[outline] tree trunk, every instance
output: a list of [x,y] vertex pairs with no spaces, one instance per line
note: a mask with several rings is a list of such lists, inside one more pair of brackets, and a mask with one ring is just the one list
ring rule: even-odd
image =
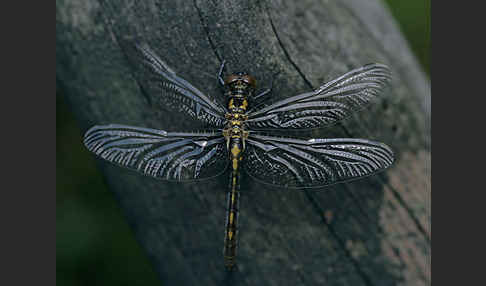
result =
[[142,39],[182,77],[207,94],[222,100],[215,76],[223,59],[227,61],[227,72],[244,71],[256,76],[260,88],[267,88],[273,79],[273,100],[310,90],[352,69],[370,62],[384,63],[391,67],[393,74],[392,84],[378,101],[340,124],[325,129],[289,135],[305,138],[352,137],[381,141],[392,147],[396,155],[395,165],[383,173],[352,182],[312,191],[275,190],[243,177],[240,210],[240,245],[237,259],[238,269],[231,274],[225,273],[222,255],[226,200],[227,176],[191,184],[158,181],[100,161],[100,166],[110,188],[116,196],[139,242],[149,256],[164,285],[221,285],[228,281],[235,285],[430,285],[430,115],[430,85],[388,12],[379,2],[358,0],[326,1],[311,0],[297,1],[203,1],[81,1],[57,0],[56,5],[56,80],[84,131],[93,125],[116,123],[174,131],[187,131],[205,128],[201,124],[161,107],[154,98],[140,89],[121,47],[123,43]]

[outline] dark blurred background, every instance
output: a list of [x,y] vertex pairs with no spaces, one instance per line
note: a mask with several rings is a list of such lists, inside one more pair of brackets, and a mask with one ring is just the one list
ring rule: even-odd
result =
[[[62,94],[56,93],[56,182],[57,186],[56,207],[56,251],[57,285],[106,285],[159,285],[159,282],[146,257],[136,242],[112,194],[107,188],[101,175],[96,168],[94,158],[82,147],[82,134],[65,102]],[[430,75],[430,0],[384,0],[395,18],[426,73]]]

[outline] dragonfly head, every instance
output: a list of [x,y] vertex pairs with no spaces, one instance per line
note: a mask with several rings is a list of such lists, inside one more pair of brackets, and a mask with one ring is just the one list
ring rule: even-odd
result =
[[248,93],[251,89],[252,92],[254,90],[256,86],[256,82],[255,78],[248,74],[243,72],[238,72],[227,77],[224,82],[225,86],[229,87],[230,91],[236,92],[236,93],[240,92],[244,92]]

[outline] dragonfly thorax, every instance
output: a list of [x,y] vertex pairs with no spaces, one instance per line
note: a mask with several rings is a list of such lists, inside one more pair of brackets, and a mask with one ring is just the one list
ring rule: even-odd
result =
[[231,75],[226,78],[224,82],[225,88],[225,93],[228,99],[228,106],[230,111],[239,112],[243,113],[246,109],[248,103],[247,99],[253,95],[255,89],[256,83],[255,79],[251,76],[245,73],[237,73]]
[[237,145],[243,152],[245,145],[245,140],[248,136],[248,131],[245,130],[245,125],[244,123],[247,118],[246,112],[248,105],[248,95],[253,92],[253,88],[248,78],[241,74],[237,74],[235,75],[230,75],[225,82],[225,86],[229,88],[228,93],[228,110],[229,112],[224,115],[227,121],[225,128],[223,130],[223,134],[226,140],[227,150],[234,149]]
[[223,136],[225,137],[226,141],[227,148],[229,151],[231,142],[239,144],[241,143],[241,150],[243,151],[245,147],[245,141],[248,137],[249,132],[246,130],[244,128],[242,121],[236,120],[230,120],[227,125],[225,129],[223,129]]
[[236,115],[237,114],[242,114],[246,112],[248,105],[248,100],[246,96],[241,96],[243,97],[237,96],[230,96],[228,102],[228,110],[232,113]]

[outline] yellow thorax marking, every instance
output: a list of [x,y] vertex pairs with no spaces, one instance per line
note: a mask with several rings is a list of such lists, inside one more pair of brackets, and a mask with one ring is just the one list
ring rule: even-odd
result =
[[246,108],[248,105],[248,103],[246,99],[244,99],[241,106],[240,105],[241,108],[246,110]]
[[[233,177],[232,184],[232,190],[235,190],[236,186],[236,177]],[[234,192],[232,192],[231,197],[231,202],[234,203],[235,196]]]
[[240,106],[235,106],[234,100],[235,99],[231,98],[228,104],[229,108],[229,109],[240,108],[244,110],[246,110],[246,109],[248,105],[248,101],[245,99],[244,98]]
[[234,214],[233,212],[230,212],[229,223],[232,224],[233,224]]
[[241,151],[242,150],[238,147],[239,146],[235,144],[231,150],[231,154],[232,153],[234,157],[238,157],[237,156]]
[[[234,138],[241,138],[241,134],[240,130],[242,130],[237,126],[236,125],[232,120],[233,126],[231,132],[231,137]],[[238,122],[240,122],[239,120]]]
[[228,232],[228,236],[229,240],[232,240],[233,232],[231,230]]
[[239,145],[234,145],[232,149],[231,148],[231,152],[233,156],[233,161],[232,159],[233,166],[233,170],[236,170],[238,167],[238,155],[241,151],[241,149],[237,146]]

